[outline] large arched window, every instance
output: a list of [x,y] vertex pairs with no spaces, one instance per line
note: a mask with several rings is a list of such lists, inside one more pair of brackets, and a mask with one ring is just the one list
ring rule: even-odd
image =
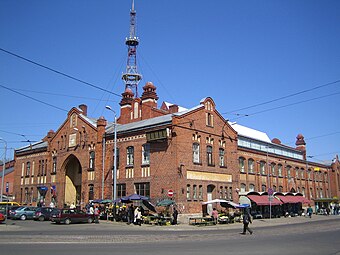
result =
[[271,167],[270,165],[271,169],[271,172],[272,176],[276,176],[276,173],[275,169],[276,171],[275,167],[275,163],[271,163]]
[[282,166],[280,163],[278,166],[278,176],[281,177],[282,177]]

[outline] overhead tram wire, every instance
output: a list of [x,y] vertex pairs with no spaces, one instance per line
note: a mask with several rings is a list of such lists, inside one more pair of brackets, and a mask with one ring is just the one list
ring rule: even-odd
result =
[[62,72],[54,69],[42,64],[36,62],[32,60],[28,59],[24,57],[9,51],[2,48],[0,48],[0,50],[8,54],[23,60],[30,63],[58,74],[68,78],[79,82],[89,86],[100,90],[114,95],[120,97],[122,96],[118,94],[100,87],[91,83],[84,81],[75,77]]
[[236,118],[231,121],[233,121],[246,117],[252,116],[258,114],[266,112],[283,108],[290,106],[299,104],[304,103],[311,101],[313,101],[319,99],[328,97],[340,94],[340,92],[335,92],[337,93],[334,93],[322,96],[309,99],[285,105],[271,108],[263,110],[249,114],[244,115]]
[[229,114],[244,110],[256,107],[267,104],[282,100],[291,97],[301,94],[305,93],[318,89],[332,85],[338,83],[340,83],[340,80],[336,80],[336,81],[331,82],[308,89],[294,93],[281,97],[267,101],[249,106],[241,108],[231,111],[223,113],[221,114]]
[[1,87],[10,91],[16,93],[20,95],[28,98],[35,101],[51,107],[65,112],[69,112],[68,111],[64,109],[59,107],[43,101],[32,97],[24,94],[15,90],[12,89],[0,84],[0,88]]

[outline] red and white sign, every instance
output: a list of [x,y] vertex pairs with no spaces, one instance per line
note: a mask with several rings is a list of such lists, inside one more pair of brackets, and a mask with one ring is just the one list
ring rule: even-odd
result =
[[175,192],[171,189],[169,189],[168,192],[168,197],[173,197],[174,193]]

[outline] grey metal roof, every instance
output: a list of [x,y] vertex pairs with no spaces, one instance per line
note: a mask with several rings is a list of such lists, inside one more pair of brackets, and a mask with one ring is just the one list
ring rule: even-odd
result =
[[[161,125],[166,124],[170,124],[172,121],[172,117],[175,116],[181,116],[199,108],[204,107],[203,105],[198,105],[194,107],[180,112],[168,114],[163,116],[156,117],[131,123],[125,124],[117,124],[117,132],[126,132],[138,130],[145,128],[150,128]],[[114,123],[109,123],[106,129],[106,135],[110,135],[114,133]]]
[[16,153],[24,152],[32,150],[40,149],[45,148],[47,148],[48,144],[49,143],[42,141],[38,141],[40,142],[33,143],[29,145],[25,146],[15,150]]
[[[153,127],[169,123],[171,123],[173,114],[168,114],[166,115],[157,117],[136,122],[125,124],[117,124],[117,132],[124,132],[133,131],[141,129],[148,127]],[[113,124],[107,126],[106,130],[106,134],[109,135],[114,133],[114,123],[111,123]]]

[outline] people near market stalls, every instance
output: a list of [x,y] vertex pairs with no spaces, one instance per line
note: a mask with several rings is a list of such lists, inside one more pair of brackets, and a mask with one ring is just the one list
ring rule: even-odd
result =
[[177,223],[178,211],[176,207],[174,207],[173,210],[173,215],[172,213],[173,219],[172,223],[173,225],[177,225]]
[[136,207],[135,211],[134,212],[135,218],[134,220],[135,224],[141,226],[142,220],[142,216],[141,209],[140,207]]
[[212,218],[213,218],[214,224],[217,224],[218,220],[218,215],[219,217],[218,212],[215,207],[214,209],[213,207],[213,210],[211,214]]
[[98,207],[99,206],[95,206],[94,211],[94,221],[95,223],[99,223],[99,219],[100,211]]
[[128,220],[127,224],[129,225],[134,222],[134,208],[132,204],[128,206],[127,213],[127,220]]

